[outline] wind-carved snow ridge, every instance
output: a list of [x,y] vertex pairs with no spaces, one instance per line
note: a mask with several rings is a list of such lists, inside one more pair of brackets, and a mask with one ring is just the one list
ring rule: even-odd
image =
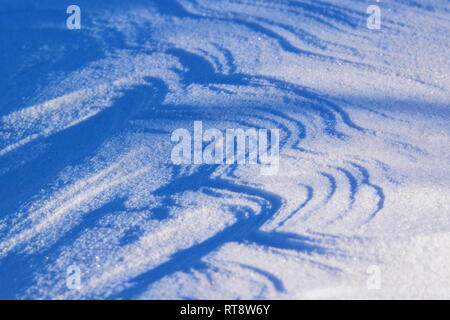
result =
[[[147,299],[394,298],[449,298],[450,279],[447,272],[449,235],[449,127],[448,8],[439,0],[424,6],[412,1],[385,1],[379,4],[383,13],[381,31],[366,28],[366,4],[359,1],[255,1],[157,0],[94,4],[81,1],[84,27],[73,39],[52,21],[52,1],[48,1],[48,21],[36,20],[53,31],[43,44],[39,37],[26,39],[34,50],[26,61],[40,61],[37,66],[17,60],[24,50],[9,43],[11,51],[3,54],[16,68],[7,67],[3,87],[10,90],[5,101],[18,103],[0,111],[0,273],[10,276],[0,283],[1,298],[87,299]],[[174,165],[171,161],[171,132],[182,127],[192,131],[194,121],[202,121],[204,129],[280,129],[280,169],[275,175],[261,175],[257,165]],[[375,291],[367,287],[368,267],[374,265],[381,269],[381,287]],[[73,265],[80,273],[79,287],[70,287]],[[20,89],[11,82],[23,80],[24,74],[37,75]],[[76,55],[78,63],[61,69],[60,62]],[[28,18],[38,19],[34,8]],[[56,53],[51,60],[45,52]]]

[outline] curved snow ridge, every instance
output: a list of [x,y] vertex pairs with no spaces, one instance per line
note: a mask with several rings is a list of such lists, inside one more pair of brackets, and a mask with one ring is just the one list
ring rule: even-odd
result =
[[[446,10],[437,2],[424,7],[409,1],[393,1],[382,8],[385,17],[382,31],[367,30],[365,5],[351,1],[233,1],[158,0],[142,3],[98,5],[99,14],[89,16],[87,30],[95,33],[99,49],[106,56],[93,63],[87,56],[81,67],[43,89],[37,98],[46,101],[1,117],[1,160],[7,170],[0,172],[1,208],[5,213],[0,218],[0,263],[13,270],[16,256],[27,262],[18,272],[34,274],[28,282],[0,284],[0,295],[28,298],[82,299],[177,298],[324,298],[339,295],[365,297],[366,266],[376,264],[390,271],[388,279],[396,280],[395,262],[422,259],[425,255],[401,251],[407,241],[440,241],[422,234],[450,231],[447,216],[450,206],[445,196],[448,161],[448,89],[445,83],[445,36],[433,31],[450,29],[442,18]],[[192,129],[193,121],[202,121],[206,129],[263,128],[280,130],[280,169],[274,176],[261,176],[257,165],[174,165],[170,160],[172,131],[181,128]],[[418,48],[439,48],[426,64],[417,63],[424,55],[410,51],[410,41],[415,33],[422,35],[417,41]],[[81,272],[81,288],[71,290],[67,284],[69,266],[77,266]],[[386,239],[399,232],[403,238],[390,248]],[[47,138],[39,153],[30,156],[42,137]],[[416,18],[421,22],[431,19],[436,24],[416,24]],[[389,296],[393,289],[389,287],[379,295]],[[419,287],[408,284],[420,297]]]
[[[122,159],[99,172],[78,181],[73,185],[58,191],[48,199],[39,204],[33,204],[26,215],[22,213],[20,220],[15,222],[9,229],[9,236],[4,237],[0,245],[0,256],[3,256],[18,246],[25,245],[27,251],[31,253],[41,247],[49,245],[53,241],[58,241],[52,233],[70,229],[72,225],[78,221],[82,215],[94,210],[112,198],[122,190],[135,183],[137,178],[154,169],[151,165],[142,166],[142,162],[137,162],[134,169],[132,165],[141,150],[136,150],[126,156]],[[124,163],[126,166],[124,171]]]
[[[108,252],[108,257],[99,257],[97,251],[87,249],[86,242],[91,242],[98,232],[97,230],[86,231],[75,244],[60,256],[58,265],[51,268],[61,268],[60,273],[67,268],[67,262],[64,258],[67,254],[77,261],[72,251],[81,245],[84,249],[82,253],[85,263],[81,266],[85,273],[85,286],[78,292],[66,292],[65,287],[65,279],[58,280],[56,287],[46,289],[44,297],[50,293],[50,297],[68,298],[86,297],[97,298],[114,296],[126,297],[130,294],[125,290],[134,282],[133,291],[136,285],[143,288],[145,283],[149,284],[180,268],[188,268],[190,264],[195,263],[199,256],[203,256],[225,243],[233,239],[238,239],[251,231],[247,227],[256,228],[254,222],[263,219],[268,214],[266,210],[272,207],[265,204],[262,200],[255,197],[258,193],[247,187],[233,186],[226,182],[212,180],[204,185],[213,192],[204,192],[200,194],[188,191],[184,193],[176,200],[179,204],[184,203],[182,208],[168,208],[171,212],[168,218],[159,223],[148,221],[140,225],[142,235],[130,243],[126,243]],[[116,230],[112,229],[107,233],[110,241],[117,242],[123,235],[125,230]],[[242,195],[243,190],[249,190],[247,198]],[[47,278],[49,273],[45,273],[38,278]],[[272,208],[270,212],[275,213],[277,208]],[[211,210],[215,210],[215,214],[211,216]],[[118,281],[124,285],[117,287]],[[240,200],[236,201],[236,194]],[[52,273],[54,269],[46,271]],[[193,220],[198,221],[192,225]]]
[[115,92],[120,89],[123,89],[127,83],[126,79],[119,79],[110,84],[101,85],[97,87],[80,90],[46,102],[39,105],[29,107],[5,116],[0,121],[3,133],[2,140],[7,141],[16,140],[16,142],[5,147],[0,151],[1,156],[39,138],[47,136],[75,125],[97,114],[106,108],[110,106]]
[[[30,142],[42,137],[46,137],[74,126],[100,113],[113,105],[115,101],[134,86],[147,83],[144,79],[154,75],[161,76],[161,71],[174,66],[173,61],[166,55],[144,55],[130,56],[126,54],[119,54],[113,59],[106,59],[90,65],[85,71],[72,74],[59,84],[63,87],[83,83],[85,87],[39,104],[25,108],[4,116],[0,120],[0,139],[9,144],[0,150],[0,157]],[[108,77],[112,77],[112,81],[96,81],[109,69]],[[123,66],[124,61],[135,60],[130,66]],[[169,83],[171,76],[169,71],[164,79]],[[98,68],[104,70],[99,74]],[[132,106],[127,107],[132,111]],[[51,90],[46,94],[51,94]],[[157,62],[158,66],[153,65]]]

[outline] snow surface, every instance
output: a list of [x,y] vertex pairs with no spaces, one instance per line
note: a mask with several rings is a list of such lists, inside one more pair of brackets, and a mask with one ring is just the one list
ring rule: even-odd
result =
[[[0,238],[0,297],[11,299],[253,299],[450,298],[450,94],[450,1],[430,1],[384,0],[380,2],[382,17],[381,31],[366,28],[368,1],[352,0],[222,0],[134,0],[120,1],[0,0]],[[170,133],[177,128],[191,128],[197,119],[210,128],[278,128],[281,132],[280,170],[277,175],[263,176],[256,165],[172,165]],[[66,7],[74,2],[81,7],[82,30],[66,30]],[[72,291],[66,287],[67,267],[75,265],[81,269],[81,289]],[[367,287],[368,266],[379,266],[382,286],[377,291]]]

